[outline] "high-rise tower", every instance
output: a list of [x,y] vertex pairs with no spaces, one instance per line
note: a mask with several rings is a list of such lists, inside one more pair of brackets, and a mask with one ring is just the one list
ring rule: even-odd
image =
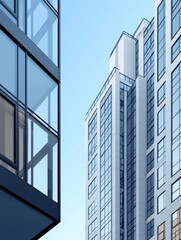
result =
[[133,35],[123,32],[110,55],[110,74],[103,87],[88,111],[85,122],[86,154],[86,240],[121,240],[170,239],[174,240],[181,239],[181,117],[181,20],[181,0],[154,0],[154,17],[150,22],[144,19],[140,24]]

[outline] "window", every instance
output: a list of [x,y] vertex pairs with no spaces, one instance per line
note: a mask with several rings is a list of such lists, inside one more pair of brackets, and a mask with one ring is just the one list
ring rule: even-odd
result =
[[154,140],[154,75],[152,75],[147,81],[147,148],[148,148],[153,144]]
[[154,65],[154,53],[153,53],[144,65],[144,74],[146,75],[150,72]]
[[164,138],[158,143],[157,148],[157,160],[158,162],[165,158],[165,138]]
[[165,222],[163,223],[158,226],[157,233],[158,234],[157,239],[160,240],[165,240]]
[[158,209],[157,207],[158,213],[159,213],[164,210],[164,191],[158,198],[157,205],[158,203]]
[[90,160],[92,156],[93,156],[96,151],[97,147],[97,134],[96,134],[91,141],[88,146],[88,159]]
[[139,41],[136,41],[135,48],[135,60],[136,58],[135,63],[136,63],[135,66],[135,73],[136,79],[138,77],[139,73]]
[[147,156],[147,173],[152,170],[150,169],[153,169],[154,165],[154,150],[152,150]]
[[165,106],[158,112],[157,117],[157,131],[159,135],[165,128]]
[[172,47],[171,50],[171,59],[173,62],[180,53],[181,51],[181,37],[179,37]]
[[7,6],[14,12],[15,12],[15,8],[16,0],[2,0],[2,3],[3,1],[6,5]]
[[165,164],[162,164],[164,165],[160,165],[162,166],[158,168],[157,177],[157,185],[159,189],[165,182],[165,178],[164,180],[165,176]]
[[0,94],[0,155],[1,159],[5,157],[8,160],[15,163],[15,146],[14,148],[15,142],[14,143],[15,138],[15,106],[13,105],[3,97]]
[[158,106],[162,103],[165,98],[165,93],[166,95],[165,90],[165,81],[164,83],[159,89],[157,93],[157,104]]
[[93,119],[92,117],[90,121],[89,120],[88,129],[88,139],[90,139],[90,138],[95,132],[97,125],[97,113],[94,117],[93,115]]
[[27,65],[27,100],[28,108],[29,108],[38,116],[50,126],[56,130],[57,132],[58,126],[58,93],[58,87],[57,83],[46,74],[32,59],[28,58]]
[[1,75],[0,80],[0,84],[4,87],[11,93],[15,96],[17,96],[17,45],[2,31],[0,31],[0,56],[4,56],[0,58],[0,71]]
[[147,223],[147,240],[153,237],[154,235],[154,219],[151,220],[151,221]]
[[97,202],[95,199],[90,206],[88,208],[88,219],[90,219],[97,211]]
[[94,239],[95,235],[96,237],[97,231],[97,217],[88,227],[88,240],[90,240]]
[[97,154],[93,159],[88,166],[88,179],[90,179],[95,172],[97,168]]
[[157,15],[158,15],[157,21],[158,29],[157,42],[158,48],[157,52],[158,54],[157,71],[158,80],[162,77],[165,72],[165,0],[163,0],[160,4],[158,8],[158,11]]
[[54,63],[54,64],[58,65],[58,16],[51,9],[48,5],[47,3],[42,0],[36,1],[28,0],[27,3],[27,34],[30,39],[51,59]]
[[181,168],[181,148],[180,150],[181,142],[181,97],[180,91],[181,85],[181,64],[179,64],[172,73],[171,78],[172,76],[172,175],[176,174]]
[[172,2],[172,10],[171,8],[172,12],[172,37],[174,37],[179,30],[181,26],[181,2],[178,0],[177,1],[175,0],[170,1]]
[[94,194],[97,189],[97,178],[94,178],[94,179],[90,184],[88,187],[88,198],[89,198]]
[[58,163],[58,138],[46,128],[30,115],[28,113],[27,131],[28,129],[28,162],[27,166],[28,176],[28,183],[30,184],[43,193],[52,199],[56,201],[58,200],[57,189],[57,185],[58,179],[57,175]]
[[172,240],[176,240],[181,239],[181,208],[179,209],[175,212],[172,215]]
[[148,55],[148,54],[150,51],[154,46],[154,32],[152,32],[152,33],[146,41],[144,45],[144,56]]
[[154,212],[154,174],[151,175],[151,176],[147,178],[147,217],[150,217]]
[[172,201],[176,200],[180,195],[181,197],[181,178],[179,179],[173,184],[172,185]]

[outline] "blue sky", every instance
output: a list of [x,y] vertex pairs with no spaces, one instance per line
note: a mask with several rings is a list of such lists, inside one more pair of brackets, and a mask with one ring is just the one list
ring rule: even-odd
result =
[[153,16],[153,0],[62,0],[62,17],[62,32],[61,41],[62,69],[61,73],[62,77],[62,144],[62,184],[61,192],[62,196],[62,222],[42,238],[42,240],[84,240],[84,218],[85,212],[84,205],[85,201],[84,186],[84,176],[85,172],[84,155],[84,121],[86,113],[109,74],[109,56],[116,42],[121,34],[124,30],[131,34],[133,33],[143,18],[151,20]]

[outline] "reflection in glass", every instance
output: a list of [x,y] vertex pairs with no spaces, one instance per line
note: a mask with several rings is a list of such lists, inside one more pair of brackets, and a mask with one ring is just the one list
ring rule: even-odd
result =
[[48,196],[53,200],[57,201],[57,182],[58,160],[58,139],[51,133],[46,129],[39,123],[29,116],[28,123],[28,162],[27,166],[28,176],[28,183],[32,185],[40,191]]
[[5,161],[0,160],[0,166],[2,166],[8,170],[9,171],[13,173],[14,174],[16,174],[16,170],[4,162]]
[[40,0],[41,1],[33,0],[28,0],[27,3],[27,34],[30,39],[52,60],[57,66],[58,64],[58,19],[57,17],[44,1]]
[[0,97],[0,153],[10,160],[14,162],[15,161],[14,156],[14,130],[15,132],[14,120],[15,110],[13,105],[12,105],[1,96]]
[[20,47],[18,50],[19,60],[18,58],[19,62],[18,66],[19,74],[18,73],[19,80],[18,78],[19,82],[18,86],[19,88],[19,100],[23,103],[25,104],[25,53]]
[[0,84],[1,84],[9,91],[14,95],[16,96],[17,94],[16,86],[17,80],[17,47],[11,39],[5,34],[1,31],[0,32],[0,56],[4,56],[0,58],[0,74],[1,72]]
[[34,62],[29,58],[28,59],[28,82],[27,86],[28,92],[28,107],[47,123],[56,130],[57,130],[58,109],[57,103],[58,105],[58,85]]
[[58,0],[48,0],[51,5],[58,11]]
[[164,193],[162,193],[158,198],[158,213],[161,212],[164,208]]
[[3,1],[14,13],[15,9],[15,0],[3,0]]
[[21,112],[19,112],[19,177],[23,179],[24,179],[24,167],[25,151],[25,115]]

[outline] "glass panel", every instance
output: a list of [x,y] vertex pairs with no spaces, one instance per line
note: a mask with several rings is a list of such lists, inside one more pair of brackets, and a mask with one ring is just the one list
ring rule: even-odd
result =
[[46,122],[56,130],[57,130],[58,108],[58,85],[34,62],[29,58],[28,59],[28,84],[27,88],[28,92],[28,107],[39,116]]
[[14,174],[16,174],[16,170],[4,162],[5,161],[0,160],[0,166],[2,166]]
[[57,154],[58,148],[57,146],[58,142],[57,138],[46,129],[39,123],[32,118],[29,117],[28,122],[28,162],[27,169],[29,178],[28,182],[43,193],[49,196],[53,200],[57,201],[57,193],[58,187],[57,189],[58,182],[57,184],[58,176],[57,178],[58,164],[58,156]]
[[14,13],[15,9],[15,1],[13,0],[3,0],[3,1]]
[[52,60],[57,66],[58,64],[58,19],[57,17],[44,1],[40,0],[41,1],[33,0],[28,0],[27,3],[27,34],[30,39]]
[[23,103],[25,104],[25,52],[19,48],[18,55],[19,53],[19,62],[18,66],[19,74],[19,100]]
[[58,0],[48,0],[51,5],[58,11]]
[[19,177],[23,179],[24,179],[24,166],[25,150],[25,117],[23,113],[19,112]]
[[38,162],[33,169],[33,186],[40,191],[46,195],[48,195],[48,175],[47,158],[47,154],[45,157],[41,159],[42,160]]
[[1,96],[0,97],[0,139],[0,153],[4,155],[5,157],[14,162],[15,161],[14,156],[14,132],[15,128],[14,123],[14,118],[15,110],[13,105],[12,105]]
[[9,91],[14,95],[16,96],[17,94],[16,86],[17,84],[17,47],[14,43],[6,34],[1,31],[0,32],[0,56],[4,56],[0,58],[0,74],[1,72],[0,84],[1,84]]
[[25,0],[19,0],[19,18],[18,21],[19,19],[18,25],[19,23],[19,27],[24,33],[25,31]]

